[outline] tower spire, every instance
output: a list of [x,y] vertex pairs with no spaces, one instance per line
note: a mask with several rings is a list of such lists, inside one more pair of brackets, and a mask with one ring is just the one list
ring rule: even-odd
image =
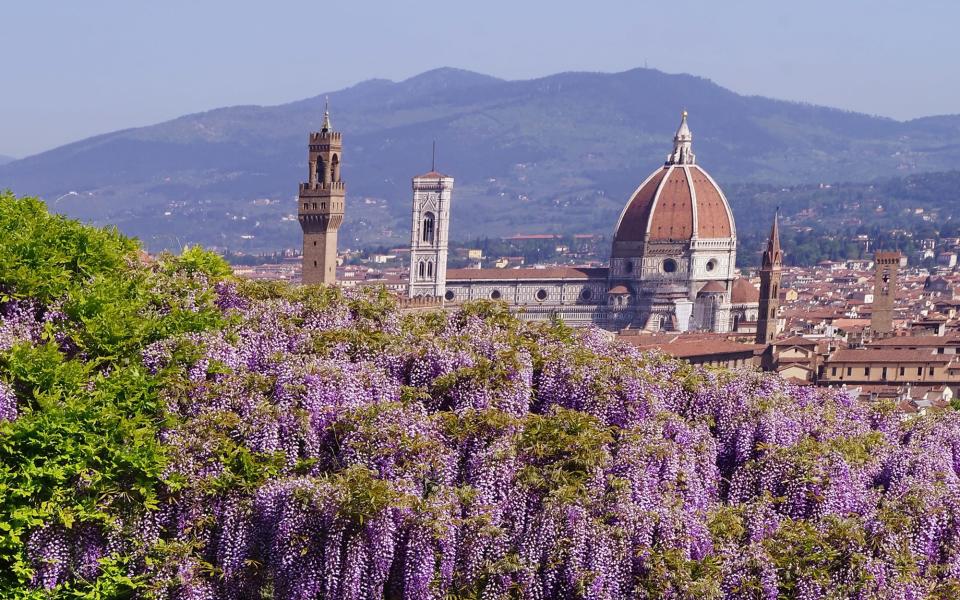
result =
[[325,108],[321,131],[326,132],[332,129],[329,112],[329,99],[328,95],[325,99]]
[[[779,289],[782,273],[782,253],[779,237],[779,206],[775,214],[767,247],[763,254],[762,265],[759,273],[761,282],[756,335],[756,343],[768,345],[775,339],[779,328],[777,313],[779,306]],[[768,364],[771,359],[770,355],[765,355],[765,360]]]
[[762,265],[765,267],[775,267],[779,268],[782,264],[782,254],[779,236],[779,227],[778,223],[779,217],[779,206],[775,213],[770,235],[768,241],[767,248],[763,255],[763,260]]
[[695,164],[695,156],[692,151],[692,135],[687,122],[688,111],[683,110],[682,115],[681,122],[674,137],[674,145],[673,152],[667,158],[666,165],[674,165]]

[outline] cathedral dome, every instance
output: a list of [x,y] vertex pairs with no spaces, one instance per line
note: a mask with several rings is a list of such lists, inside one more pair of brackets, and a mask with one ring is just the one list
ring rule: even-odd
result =
[[747,304],[759,302],[759,290],[745,278],[740,277],[734,280],[732,289],[731,302],[734,304]]
[[616,228],[614,242],[673,241],[688,241],[692,239],[735,238],[735,227],[732,212],[722,191],[705,170],[696,165],[691,145],[692,139],[684,111],[680,127],[674,139],[674,148],[663,167],[653,172],[635,191],[622,212]]

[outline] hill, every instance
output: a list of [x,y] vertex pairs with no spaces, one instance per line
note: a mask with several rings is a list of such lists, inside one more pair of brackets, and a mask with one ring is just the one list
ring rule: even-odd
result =
[[[439,167],[457,178],[454,238],[514,233],[520,230],[609,230],[628,193],[664,159],[682,108],[690,110],[697,156],[721,183],[748,182],[793,183],[872,180],[877,177],[956,168],[960,163],[960,116],[942,116],[904,122],[811,105],[736,94],[703,78],[639,69],[613,74],[563,73],[529,81],[509,81],[445,67],[399,82],[372,80],[330,94],[334,124],[345,136],[344,170],[350,204],[342,234],[343,246],[361,246],[385,240],[401,243],[406,237],[410,176],[428,168],[431,140],[439,141]],[[117,223],[123,231],[142,237],[153,251],[195,241],[230,250],[270,250],[298,245],[293,196],[306,171],[305,136],[319,125],[325,98],[318,96],[280,106],[236,106],[190,115],[152,126],[109,133],[0,166],[0,186],[45,197],[58,211],[97,223]]]
[[0,193],[0,564],[0,590],[16,598],[215,598],[227,600],[490,598],[594,599],[647,598],[951,598],[959,588],[960,413],[949,408],[903,419],[889,406],[856,404],[843,391],[794,386],[771,374],[696,368],[560,325],[519,323],[500,303],[468,304],[453,312],[403,314],[383,290],[347,293],[331,288],[233,280],[222,259],[198,249],[141,263],[136,244],[118,234],[48,215],[38,201]]
[[0,154],[0,165],[6,164],[15,160],[17,160],[13,157]]

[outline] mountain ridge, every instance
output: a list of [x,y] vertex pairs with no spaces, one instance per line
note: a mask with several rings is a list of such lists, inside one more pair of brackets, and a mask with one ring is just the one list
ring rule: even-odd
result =
[[[681,108],[689,111],[697,158],[721,184],[732,182],[800,183],[868,180],[960,168],[960,115],[939,115],[904,121],[804,103],[737,94],[704,77],[640,68],[614,73],[572,71],[526,80],[508,80],[443,66],[396,82],[373,78],[342,89],[272,106],[244,105],[217,108],[150,125],[101,134],[0,166],[0,186],[50,199],[74,191],[79,195],[56,206],[68,214],[97,223],[117,223],[123,231],[143,237],[151,249],[169,248],[174,230],[192,242],[255,251],[297,246],[291,220],[297,183],[305,177],[307,132],[318,128],[328,96],[334,127],[345,134],[344,175],[348,188],[348,216],[343,233],[347,246],[388,239],[403,241],[410,177],[430,165],[430,144],[437,139],[439,167],[457,177],[456,194],[461,216],[460,231],[464,236],[500,231],[518,205],[534,203],[547,223],[599,222],[624,204],[626,196],[668,153]],[[191,231],[197,218],[209,220],[198,240]],[[257,201],[267,201],[265,210],[250,208]]]

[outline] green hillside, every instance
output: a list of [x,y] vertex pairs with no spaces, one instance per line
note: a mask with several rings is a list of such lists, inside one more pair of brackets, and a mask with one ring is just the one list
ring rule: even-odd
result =
[[[346,247],[405,240],[410,177],[429,168],[431,141],[439,142],[439,167],[457,178],[453,235],[461,239],[534,230],[564,232],[577,228],[588,232],[608,231],[631,190],[665,158],[682,108],[689,110],[698,159],[724,187],[741,182],[770,182],[777,185],[871,180],[960,167],[960,116],[943,116],[904,122],[811,105],[739,95],[702,78],[641,69],[612,74],[565,73],[528,81],[507,81],[455,69],[437,69],[401,82],[374,80],[329,93],[335,127],[343,132],[346,147],[343,169],[348,188],[349,213],[341,233]],[[152,126],[109,133],[0,166],[0,187],[44,197],[55,210],[100,224],[114,223],[155,250],[195,243],[237,251],[266,251],[298,245],[297,224],[289,219],[298,182],[306,176],[306,133],[319,126],[325,97],[321,96],[272,107],[237,106],[191,115]]]

